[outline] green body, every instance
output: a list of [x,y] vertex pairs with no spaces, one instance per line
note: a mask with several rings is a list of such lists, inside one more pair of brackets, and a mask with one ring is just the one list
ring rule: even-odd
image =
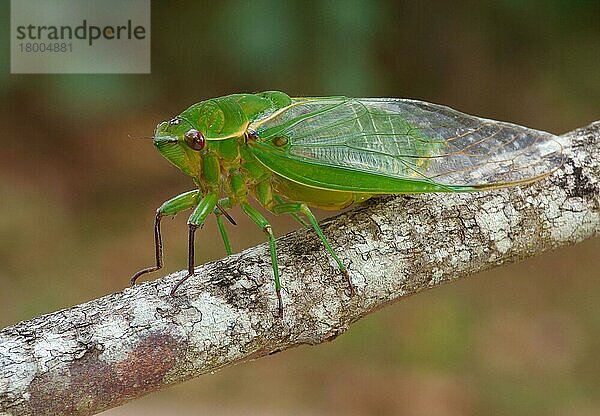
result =
[[[157,126],[153,142],[164,157],[194,180],[197,188],[168,201],[159,208],[155,227],[157,243],[157,266],[139,272],[133,279],[162,266],[162,246],[160,238],[160,217],[193,208],[190,218],[190,258],[189,275],[193,274],[193,232],[214,212],[228,253],[232,250],[221,218],[227,208],[237,205],[266,233],[269,239],[279,305],[281,311],[280,285],[274,238],[270,224],[259,211],[248,204],[251,196],[273,214],[289,213],[304,224],[299,215],[305,216],[343,272],[347,275],[345,266],[329,245],[308,206],[336,210],[367,199],[373,195],[430,192],[462,192],[501,187],[528,182],[548,174],[562,162],[561,148],[553,135],[519,126],[470,116],[443,106],[410,100],[395,99],[307,98],[291,98],[283,92],[271,91],[257,94],[236,94],[207,100],[191,106],[176,117]],[[189,142],[190,137],[200,141],[195,144]]]
[[[265,136],[265,142],[248,137],[247,130],[252,123],[292,104],[290,97],[283,93],[268,92],[260,94],[239,94],[207,100],[185,110],[179,117],[182,121],[176,127],[166,122],[158,126],[155,135],[155,143],[160,153],[185,173],[191,176],[198,187],[201,195],[213,192],[229,198],[228,205],[234,205],[247,201],[251,195],[263,206],[272,212],[276,202],[273,195],[281,195],[291,201],[300,201],[319,208],[336,210],[366,199],[374,193],[385,193],[384,188],[374,192],[356,192],[350,189],[329,189],[322,183],[336,168],[317,166],[304,166],[299,162],[280,157],[280,150],[268,141],[273,136]],[[201,153],[189,149],[185,142],[175,143],[160,139],[181,136],[192,127],[204,132],[208,144]],[[378,178],[366,173],[357,172],[358,183],[377,183]],[[302,169],[312,169],[305,182],[300,180],[292,173]],[[404,187],[411,184],[399,183]],[[282,164],[285,169],[278,169]]]

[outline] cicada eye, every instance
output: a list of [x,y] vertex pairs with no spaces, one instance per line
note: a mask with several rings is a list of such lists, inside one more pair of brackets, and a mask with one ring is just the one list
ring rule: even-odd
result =
[[184,134],[187,145],[194,150],[198,151],[202,150],[205,146],[205,138],[201,132],[195,129],[191,129]]

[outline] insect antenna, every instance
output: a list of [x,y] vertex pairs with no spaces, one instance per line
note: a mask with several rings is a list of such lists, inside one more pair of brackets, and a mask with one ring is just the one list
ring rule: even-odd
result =
[[128,133],[128,137],[131,139],[145,139],[154,140],[154,137],[152,136],[133,136],[129,134]]
[[218,203],[217,202],[217,206],[221,212],[228,220],[232,225],[237,225],[237,223],[235,221],[225,209]]

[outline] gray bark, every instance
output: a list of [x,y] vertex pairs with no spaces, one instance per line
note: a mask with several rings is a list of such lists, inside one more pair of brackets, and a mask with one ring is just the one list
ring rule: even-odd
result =
[[565,165],[550,177],[529,186],[466,194],[434,194],[377,198],[322,223],[325,233],[348,267],[358,295],[350,297],[343,277],[312,231],[300,229],[277,240],[284,287],[283,296],[285,310],[283,320],[278,319],[268,247],[263,244],[224,259],[198,267],[196,276],[183,285],[175,299],[168,293],[183,271],[64,310],[26,321],[0,331],[0,415],[90,415],[124,403],[135,398],[234,363],[253,359],[303,344],[316,344],[336,338],[353,322],[390,303],[429,288],[595,236],[600,235],[600,121],[561,137],[567,156]]

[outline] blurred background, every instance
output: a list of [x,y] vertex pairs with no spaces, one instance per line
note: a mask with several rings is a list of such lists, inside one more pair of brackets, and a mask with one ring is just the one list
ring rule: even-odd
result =
[[[212,96],[277,89],[295,96],[336,95],[415,98],[445,104],[472,114],[519,123],[560,134],[600,119],[600,2],[571,0],[471,2],[465,1],[286,1],[152,2],[152,73],[148,75],[9,75],[9,2],[0,2],[0,145],[0,327],[123,289],[132,273],[153,262],[152,222],[155,208],[169,197],[192,188],[192,182],[160,157],[150,142],[127,137],[151,135],[156,124],[196,102]],[[109,415],[276,415],[392,415],[600,415],[600,276],[598,258],[600,241],[593,240],[415,296],[364,319],[332,343],[289,351],[205,376],[105,413]],[[165,223],[166,273],[184,268],[186,252],[186,214]],[[225,256],[220,244],[207,244],[219,237],[212,221],[197,237],[200,263]],[[241,223],[231,236],[235,251],[263,242],[263,238],[235,209],[233,214]],[[280,235],[297,227],[283,218],[276,218],[273,229]]]

